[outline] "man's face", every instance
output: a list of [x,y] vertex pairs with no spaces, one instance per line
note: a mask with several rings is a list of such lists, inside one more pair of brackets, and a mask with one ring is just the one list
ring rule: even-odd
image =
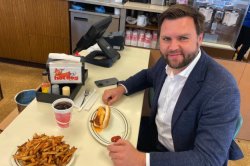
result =
[[168,65],[172,68],[181,70],[188,66],[196,56],[197,54],[203,38],[203,34],[197,35],[195,25],[193,19],[190,17],[177,18],[179,19],[169,20],[164,19],[163,23],[161,27],[160,36],[160,49],[161,53],[164,57],[165,58]]

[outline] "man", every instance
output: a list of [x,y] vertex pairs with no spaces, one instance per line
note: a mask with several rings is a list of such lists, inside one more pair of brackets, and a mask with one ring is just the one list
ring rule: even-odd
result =
[[[162,56],[152,68],[143,70],[125,81],[120,82],[117,88],[106,90],[103,95],[103,99],[104,103],[111,105],[125,94],[129,95],[146,88],[153,87],[155,93],[152,104],[151,121],[145,130],[145,126],[141,126],[138,144],[149,136],[151,142],[137,149],[149,152],[145,153],[137,150],[126,140],[120,140],[115,143],[108,146],[109,154],[115,166],[139,166],[150,165],[183,166],[206,165],[217,166],[226,165],[228,158],[238,158],[243,156],[238,146],[234,143],[233,139],[240,108],[240,95],[235,81],[231,74],[218,64],[204,52],[200,48],[203,39],[204,23],[204,16],[191,7],[186,5],[175,5],[169,7],[161,16],[159,21],[160,33],[160,49]],[[151,131],[146,137],[141,130]],[[238,152],[238,156],[232,156],[232,152]],[[230,146],[234,149],[230,152]]]
[[[240,33],[236,42],[235,47],[237,55],[237,56],[236,60],[240,61],[242,60],[244,56],[247,52],[250,46],[250,39],[249,41],[250,35],[250,7],[248,7],[248,10],[243,23],[242,27],[240,31]],[[242,45],[242,46],[239,51],[239,52],[237,51],[239,46],[241,45]]]

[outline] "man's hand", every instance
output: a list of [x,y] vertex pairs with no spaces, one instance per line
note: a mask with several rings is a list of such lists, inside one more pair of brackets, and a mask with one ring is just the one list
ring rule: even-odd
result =
[[125,92],[125,90],[123,86],[118,86],[118,87],[111,89],[105,90],[103,95],[102,98],[103,102],[108,105],[112,105],[115,102],[121,98],[121,97]]
[[146,154],[138,151],[133,147],[131,143],[125,140],[121,139],[118,140],[118,141],[108,146],[107,148],[109,151],[109,155],[111,158],[113,162],[114,166],[145,166],[146,164]]

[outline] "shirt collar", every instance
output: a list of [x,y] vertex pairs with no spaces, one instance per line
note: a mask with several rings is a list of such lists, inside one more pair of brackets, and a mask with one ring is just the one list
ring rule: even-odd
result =
[[[200,48],[198,54],[193,60],[184,70],[177,74],[178,75],[184,77],[186,77],[187,78],[190,74],[194,67],[197,63],[201,56],[201,53]],[[174,77],[174,75],[172,70],[167,64],[166,67],[166,74],[171,77]]]

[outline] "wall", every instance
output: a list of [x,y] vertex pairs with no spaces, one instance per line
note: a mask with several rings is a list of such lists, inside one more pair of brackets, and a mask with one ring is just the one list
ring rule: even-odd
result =
[[0,57],[18,60],[40,63],[45,63],[50,52],[58,52],[69,53],[70,47],[69,23],[68,6],[68,2],[64,0],[13,0],[9,1],[1,1],[0,14],[1,21],[0,22],[0,48],[1,52]]

